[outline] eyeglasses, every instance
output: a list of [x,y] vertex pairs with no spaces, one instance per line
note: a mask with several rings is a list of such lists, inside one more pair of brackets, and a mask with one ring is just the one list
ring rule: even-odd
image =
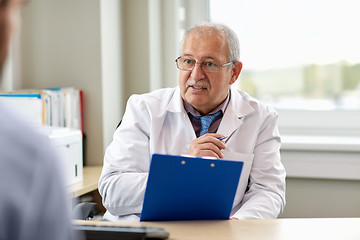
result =
[[192,59],[180,57],[178,57],[175,61],[178,69],[186,71],[192,71],[194,68],[196,64],[200,64],[202,70],[207,73],[214,73],[219,71],[221,67],[230,66],[228,65],[234,64],[234,62],[224,63],[226,64],[219,65],[211,61],[207,61],[198,63],[194,60]]

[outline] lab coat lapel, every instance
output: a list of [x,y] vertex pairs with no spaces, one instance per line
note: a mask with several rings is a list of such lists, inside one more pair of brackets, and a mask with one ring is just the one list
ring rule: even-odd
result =
[[245,99],[238,90],[231,88],[231,98],[228,106],[225,112],[221,122],[218,129],[217,133],[223,134],[224,136],[229,137],[242,125],[244,120],[245,116],[250,114],[250,113],[254,112],[254,110]]
[[181,113],[186,114],[185,109],[184,109],[179,87],[176,87],[172,97],[168,105],[167,110],[168,112]]
[[196,138],[196,135],[194,131],[190,120],[184,108],[183,101],[183,100],[180,93],[180,88],[176,87],[173,95],[168,105],[167,110],[167,111],[180,116],[184,119],[185,123],[185,125],[180,125],[185,128],[181,129],[183,137],[184,135],[187,140],[188,141],[192,140]]

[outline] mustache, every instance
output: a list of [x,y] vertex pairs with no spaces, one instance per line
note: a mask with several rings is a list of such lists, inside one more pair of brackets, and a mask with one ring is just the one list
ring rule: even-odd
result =
[[185,85],[187,87],[185,88],[192,87],[205,88],[209,88],[210,86],[208,82],[204,80],[202,80],[196,81],[192,79],[188,79]]

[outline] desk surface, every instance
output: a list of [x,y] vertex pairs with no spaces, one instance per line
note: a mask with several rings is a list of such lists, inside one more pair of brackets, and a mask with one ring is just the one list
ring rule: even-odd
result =
[[136,223],[114,222],[75,221],[75,224],[98,225],[125,226],[143,226],[162,227],[170,233],[169,240],[217,240],[221,239],[232,240],[238,239],[255,240],[305,240],[321,239],[332,240],[360,240],[360,218],[320,218],[308,219],[304,218],[302,219],[287,219],[265,220],[243,220],[213,221],[200,221],[178,222],[146,222]]
[[77,197],[86,194],[95,190],[98,188],[98,182],[101,174],[102,166],[88,166],[83,168],[83,181],[73,184],[69,186],[71,197]]

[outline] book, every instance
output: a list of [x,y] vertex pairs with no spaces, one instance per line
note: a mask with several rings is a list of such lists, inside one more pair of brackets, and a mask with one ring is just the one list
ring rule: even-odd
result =
[[76,129],[83,131],[83,108],[82,91],[71,87],[66,88],[31,89],[25,89],[6,92],[0,92],[0,98],[14,108],[18,113],[22,115],[26,122],[39,126],[64,127]]

